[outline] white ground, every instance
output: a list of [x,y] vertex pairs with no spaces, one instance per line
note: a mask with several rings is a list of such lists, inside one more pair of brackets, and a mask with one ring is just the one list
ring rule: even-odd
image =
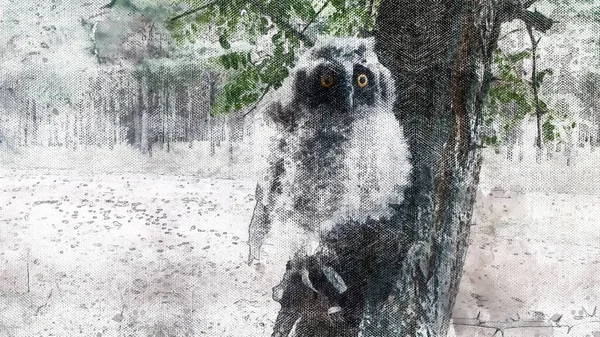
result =
[[[250,179],[199,178],[193,175],[173,175],[130,173],[95,173],[37,169],[5,169],[0,170],[0,336],[267,336],[279,306],[271,300],[271,287],[280,278],[267,267],[246,266],[247,225],[252,212],[255,183]],[[474,318],[480,312],[480,319],[496,322],[509,320],[538,318],[546,321],[555,314],[564,315],[559,324],[578,324],[567,334],[567,328],[524,328],[507,330],[504,336],[600,336],[600,318],[587,318],[581,307],[591,313],[600,300],[600,194],[559,193],[551,190],[535,191],[523,184],[514,191],[496,190],[498,176],[507,172],[493,172],[493,167],[507,167],[488,161],[483,169],[481,187],[477,201],[469,251],[454,316]],[[456,336],[492,336],[495,330],[456,325]],[[592,166],[566,169],[580,174],[598,166]],[[593,190],[599,187],[592,176],[587,186]]]

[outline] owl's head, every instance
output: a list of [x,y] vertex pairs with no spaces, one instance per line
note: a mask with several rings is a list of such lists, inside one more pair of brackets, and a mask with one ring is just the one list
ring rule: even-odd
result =
[[340,38],[323,37],[310,49],[306,53],[298,63],[294,73],[295,91],[294,103],[308,107],[312,110],[317,108],[321,113],[344,114],[354,114],[357,118],[364,111],[376,111],[391,100],[390,93],[394,91],[390,86],[393,82],[389,72],[378,60],[374,50],[374,39]]

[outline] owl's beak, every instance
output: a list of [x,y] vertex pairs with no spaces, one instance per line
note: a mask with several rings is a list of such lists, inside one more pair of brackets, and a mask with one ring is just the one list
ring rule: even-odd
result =
[[351,109],[353,106],[353,100],[352,96],[354,95],[350,94],[346,99],[345,106],[346,108]]
[[353,105],[353,88],[350,86],[349,85],[345,91],[347,94],[346,93],[346,98],[344,103],[345,105],[344,107],[348,109],[348,110],[352,109]]

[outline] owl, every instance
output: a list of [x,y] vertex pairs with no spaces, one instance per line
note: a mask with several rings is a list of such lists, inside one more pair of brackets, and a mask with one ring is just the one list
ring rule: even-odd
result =
[[[353,235],[375,220],[389,218],[392,213],[391,205],[401,204],[411,169],[408,147],[400,124],[393,112],[395,85],[389,70],[380,63],[375,53],[373,39],[323,37],[304,53],[280,88],[273,93],[256,117],[255,144],[259,182],[256,189],[256,204],[249,227],[249,262],[265,260],[281,269],[285,280],[273,290],[275,299],[281,301],[291,279],[298,279],[307,290],[317,293],[324,293],[330,299],[344,294],[348,288],[344,271],[335,270],[339,263],[340,246],[362,245],[361,240],[353,240]],[[335,313],[338,309],[337,303],[329,309]],[[345,238],[343,244],[331,237]]]

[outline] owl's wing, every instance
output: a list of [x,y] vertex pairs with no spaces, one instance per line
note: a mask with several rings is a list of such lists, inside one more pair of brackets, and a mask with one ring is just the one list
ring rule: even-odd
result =
[[256,202],[249,228],[249,237],[248,241],[249,249],[248,265],[252,264],[253,260],[260,260],[260,251],[265,238],[269,232],[271,225],[271,220],[268,213],[267,206],[263,202],[264,192],[263,194],[263,189],[260,184],[257,184],[255,196]]

